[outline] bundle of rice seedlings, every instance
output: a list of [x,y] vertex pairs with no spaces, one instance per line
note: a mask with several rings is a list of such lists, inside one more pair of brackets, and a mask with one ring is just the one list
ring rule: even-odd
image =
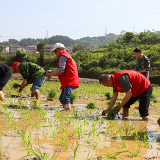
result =
[[89,102],[86,107],[86,108],[91,109],[96,109],[97,108],[95,104],[96,103],[90,102]]
[[115,119],[116,115],[118,115],[118,110],[115,106],[114,108],[110,108],[107,115],[107,119],[111,120]]
[[17,83],[14,83],[12,87],[16,89],[20,87],[21,86]]
[[70,103],[73,104],[73,103],[77,97],[77,95],[73,93],[71,97]]
[[57,93],[56,92],[56,91],[52,89],[53,90],[50,90],[48,95],[49,99],[54,99],[55,98]]
[[45,72],[43,70],[39,70],[34,74],[37,79],[40,80],[45,74]]

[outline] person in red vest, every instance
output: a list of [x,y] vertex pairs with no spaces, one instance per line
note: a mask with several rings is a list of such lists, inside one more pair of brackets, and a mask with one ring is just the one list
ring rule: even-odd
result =
[[139,112],[142,118],[142,120],[144,120],[148,121],[149,119],[149,112],[148,112],[150,101],[151,96],[153,88],[150,82],[145,76],[140,73],[136,71],[129,70],[125,70],[112,74],[101,74],[99,77],[99,82],[103,85],[109,87],[113,87],[113,95],[111,99],[111,101],[108,108],[102,112],[102,115],[105,115],[107,112],[108,114],[109,108],[115,107],[113,106],[115,105],[118,95],[119,92],[123,93],[125,92],[126,94],[122,101],[121,102],[117,107],[119,112],[123,106],[123,118],[127,118],[129,115],[129,111],[130,105],[134,104],[138,99],[139,101]]
[[79,87],[79,79],[77,67],[74,61],[70,55],[66,50],[65,52],[65,46],[61,43],[56,43],[51,51],[51,52],[55,53],[58,58],[57,65],[57,70],[47,70],[45,76],[47,77],[54,76],[58,76],[59,80],[61,83],[61,88],[59,89],[62,89],[61,94],[59,98],[59,99],[62,104],[64,108],[65,109],[70,110],[71,108],[70,102],[72,94],[74,89]]

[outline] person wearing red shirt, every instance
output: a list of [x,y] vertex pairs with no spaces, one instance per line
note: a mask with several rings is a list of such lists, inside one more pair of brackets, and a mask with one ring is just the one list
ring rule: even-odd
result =
[[73,59],[67,51],[65,51],[65,46],[61,43],[56,43],[51,51],[51,52],[55,53],[58,58],[57,65],[57,70],[47,70],[45,76],[47,77],[54,76],[58,76],[59,79],[61,83],[61,87],[62,91],[60,96],[59,99],[65,109],[70,110],[71,108],[70,102],[73,91],[75,88],[79,87],[79,79],[77,67]]
[[102,112],[102,115],[105,115],[107,112],[108,114],[109,108],[115,107],[113,106],[115,105],[118,95],[119,92],[123,93],[125,92],[126,94],[121,103],[117,106],[119,112],[123,106],[123,118],[125,118],[129,116],[129,111],[130,105],[134,104],[138,99],[139,101],[139,112],[143,120],[149,120],[149,115],[148,110],[149,108],[150,100],[153,88],[150,82],[145,76],[140,73],[136,71],[126,70],[112,74],[101,74],[99,77],[99,82],[103,85],[109,87],[113,87],[113,95],[111,99],[111,101],[108,108]]

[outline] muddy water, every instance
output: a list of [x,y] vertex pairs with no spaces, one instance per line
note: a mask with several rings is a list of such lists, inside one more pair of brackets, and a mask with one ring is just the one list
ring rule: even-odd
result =
[[[130,115],[129,120],[123,121],[120,113],[114,120],[108,120],[100,114],[109,101],[104,100],[93,100],[99,108],[95,110],[86,109],[86,105],[93,99],[78,99],[73,105],[73,109],[70,111],[64,111],[58,100],[52,101],[48,101],[45,99],[41,99],[40,105],[43,108],[39,109],[37,105],[35,108],[33,101],[24,97],[17,101],[17,98],[8,99],[7,103],[8,107],[1,103],[0,122],[1,120],[0,130],[2,153],[4,153],[3,159],[17,160],[32,159],[38,155],[42,159],[50,160],[52,156],[58,160],[68,160],[99,159],[97,160],[112,159],[138,160],[145,159],[160,159],[160,155],[159,151],[160,145],[160,129],[156,122],[160,115],[159,104],[151,102],[150,111],[150,122],[143,122],[139,116],[135,116],[137,112],[138,103],[134,104],[130,109]],[[19,107],[20,105],[25,107]]]

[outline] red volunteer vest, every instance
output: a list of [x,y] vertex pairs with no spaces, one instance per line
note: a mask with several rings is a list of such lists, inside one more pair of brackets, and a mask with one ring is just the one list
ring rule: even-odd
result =
[[132,86],[131,90],[132,92],[132,97],[136,97],[142,93],[149,87],[150,83],[150,82],[145,76],[138,72],[130,70],[123,70],[125,71],[118,72],[111,75],[113,79],[114,87],[117,91],[123,93],[124,91],[120,84],[119,85],[118,79],[121,75],[126,74],[128,74],[130,78],[130,82]]
[[[70,54],[65,51],[64,51],[57,57],[59,58],[63,55],[67,57],[67,60],[65,72],[62,74],[58,75],[58,77],[61,83],[61,89],[62,89],[68,86],[75,86],[76,88],[79,87],[79,79],[77,67],[74,61],[70,55]],[[58,69],[59,67],[59,60],[58,58],[57,67]]]

